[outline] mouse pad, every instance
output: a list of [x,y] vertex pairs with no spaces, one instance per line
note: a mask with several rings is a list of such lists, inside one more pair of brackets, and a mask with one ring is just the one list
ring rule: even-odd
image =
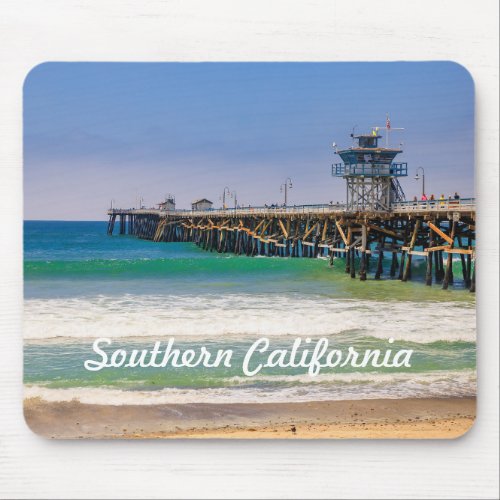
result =
[[27,424],[36,434],[53,439],[276,438],[455,438],[467,432],[475,418],[476,377],[474,139],[474,87],[469,72],[454,62],[324,63],[53,63],[38,64],[26,77],[24,89],[24,413]]

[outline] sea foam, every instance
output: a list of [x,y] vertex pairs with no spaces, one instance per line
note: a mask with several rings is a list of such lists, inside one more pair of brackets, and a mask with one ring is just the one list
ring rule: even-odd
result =
[[210,339],[233,336],[240,338],[256,336],[327,336],[350,332],[382,339],[391,338],[421,343],[440,341],[463,341],[474,342],[476,338],[475,309],[473,304],[458,302],[428,302],[359,300],[312,296],[257,294],[202,295],[195,297],[176,295],[137,295],[125,294],[121,296],[102,296],[61,299],[25,299],[25,339],[76,338],[95,338],[101,336],[112,338],[151,337],[160,339],[166,337],[198,337]]
[[[39,398],[51,402],[75,400],[87,404],[120,405],[213,403],[211,404],[292,402],[376,399],[459,397],[476,396],[476,376],[474,370],[456,370],[458,371],[387,374],[381,373],[350,373],[324,374],[314,378],[303,375],[297,375],[270,377],[265,376],[252,378],[253,384],[248,386],[248,378],[234,377],[228,381],[232,385],[224,387],[196,389],[184,388],[165,388],[158,390],[126,390],[104,387],[49,388],[42,385],[25,385],[25,398]],[[273,384],[254,385],[256,381],[263,382],[273,382]]]

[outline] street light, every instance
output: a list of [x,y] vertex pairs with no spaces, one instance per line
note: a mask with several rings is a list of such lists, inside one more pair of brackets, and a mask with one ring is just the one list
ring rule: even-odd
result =
[[283,187],[285,196],[284,197],[284,205],[287,206],[287,191],[293,187],[292,184],[292,180],[288,177],[285,181],[285,183],[280,186],[280,192],[283,192]]
[[231,193],[231,197],[235,198],[234,199],[234,207],[236,210],[237,206],[237,195],[236,191],[232,191]]
[[227,195],[231,196],[230,189],[226,186],[223,191],[222,197],[223,205],[223,209],[227,208],[226,207],[226,201],[225,203],[226,197],[226,192],[227,194]]
[[425,194],[425,171],[423,167],[418,167],[416,172],[417,172],[414,178],[414,179],[418,181],[420,178],[419,174],[419,170],[422,170],[422,198]]

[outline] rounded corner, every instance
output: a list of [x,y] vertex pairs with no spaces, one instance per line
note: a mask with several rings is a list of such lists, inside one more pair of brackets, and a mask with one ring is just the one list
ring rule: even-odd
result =
[[23,79],[22,90],[23,88],[23,93],[25,92],[26,86],[31,78],[32,78],[34,73],[35,73],[42,67],[44,67],[50,64],[53,64],[49,61],[44,61],[37,63],[28,70]]
[[472,74],[468,68],[461,63],[458,62],[453,60],[448,60],[449,64],[455,66],[458,70],[462,72],[469,81],[472,88],[472,92],[475,93],[475,85],[474,78]]
[[52,438],[48,435],[41,432],[32,425],[32,422],[29,414],[30,410],[27,405],[27,401],[25,399],[23,402],[23,418],[24,422],[31,433],[35,435],[36,437],[48,440]]
[[452,438],[452,440],[456,440],[465,439],[465,437],[469,435],[470,431],[474,428],[477,420],[477,415],[474,415],[470,424],[462,433],[457,435]]

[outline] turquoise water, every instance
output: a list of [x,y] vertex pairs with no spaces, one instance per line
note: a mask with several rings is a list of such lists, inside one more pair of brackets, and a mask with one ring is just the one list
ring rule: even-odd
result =
[[[106,236],[106,222],[25,222],[25,381],[27,393],[53,400],[79,399],[84,402],[125,403],[170,402],[293,401],[385,397],[475,395],[475,299],[457,279],[454,289],[445,292],[437,286],[430,288],[423,285],[424,261],[413,259],[413,282],[403,283],[385,276],[382,281],[352,279],[344,273],[344,260],[338,259],[331,268],[325,259],[246,257],[205,252],[191,243],[155,243],[126,236]],[[245,377],[240,366],[249,346],[260,337],[269,337],[273,349],[289,349],[296,338],[311,339],[310,346],[320,337],[327,338],[331,349],[413,349],[411,368],[324,368],[317,377],[310,377],[304,368],[265,368],[255,377]],[[83,367],[85,359],[95,359],[91,345],[96,337],[109,337],[113,345],[105,349],[152,349],[154,342],[174,338],[177,349],[233,349],[232,367],[204,368],[107,368],[93,373]],[[456,277],[461,274],[457,262]],[[389,347],[388,338],[396,339]]]

